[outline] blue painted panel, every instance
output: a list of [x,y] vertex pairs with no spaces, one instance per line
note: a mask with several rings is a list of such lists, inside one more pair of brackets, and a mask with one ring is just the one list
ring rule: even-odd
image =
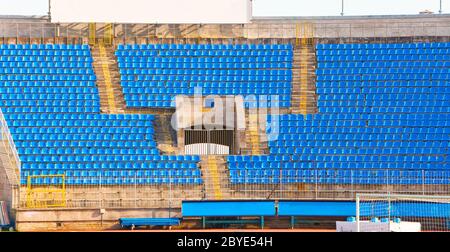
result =
[[183,201],[182,204],[182,217],[206,217],[229,216],[275,216],[275,201]]
[[342,216],[346,217],[351,216],[355,216],[355,202],[329,202],[307,201],[279,201],[278,206],[278,215],[281,216]]
[[[280,201],[278,204],[278,216],[340,216],[347,217],[356,215],[356,206],[355,202],[317,201]],[[393,202],[390,215],[398,217],[445,217],[450,218],[450,204],[446,203],[429,203],[425,205],[420,203],[404,202],[405,203]],[[384,202],[380,202],[378,206],[374,206],[373,203],[370,203],[370,208],[377,209],[373,214],[368,211],[369,203],[367,207],[364,202],[361,205],[361,215],[380,217],[379,215],[388,215],[388,210],[387,206],[383,206],[380,204],[387,204]],[[386,209],[384,214],[382,209]]]

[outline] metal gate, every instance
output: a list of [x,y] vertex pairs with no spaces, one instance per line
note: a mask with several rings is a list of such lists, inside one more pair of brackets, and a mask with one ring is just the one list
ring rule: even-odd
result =
[[226,155],[234,153],[234,130],[185,130],[185,154],[196,155]]

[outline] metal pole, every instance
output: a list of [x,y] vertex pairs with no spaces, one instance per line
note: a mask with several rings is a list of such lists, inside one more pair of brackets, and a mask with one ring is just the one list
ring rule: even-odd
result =
[[439,14],[442,14],[442,0],[440,0],[440,5]]
[[49,22],[51,22],[51,0],[48,0],[48,14]]
[[391,232],[391,224],[390,226],[391,218],[391,203],[390,192],[388,192],[388,232]]
[[344,0],[341,0],[341,16],[345,15],[344,14]]
[[360,232],[360,205],[359,207],[360,199],[358,193],[356,196],[356,232]]

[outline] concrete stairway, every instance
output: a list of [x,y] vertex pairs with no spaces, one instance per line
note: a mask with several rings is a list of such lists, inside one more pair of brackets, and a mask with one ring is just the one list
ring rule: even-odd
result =
[[176,148],[177,144],[177,135],[176,130],[172,128],[171,123],[171,119],[172,115],[168,114],[160,114],[155,116],[154,126],[155,128],[155,139],[158,144],[158,148],[163,154],[168,155],[177,155],[178,149]]
[[314,43],[303,43],[294,47],[293,69],[292,94],[291,109],[291,113],[296,114],[313,114],[317,113],[317,100],[315,80],[316,59]]
[[152,114],[156,115],[155,124],[155,136],[158,146],[162,154],[176,155],[176,135],[170,125],[171,115],[170,111],[164,110],[134,109],[126,108],[123,92],[120,83],[120,76],[116,57],[114,54],[114,48],[111,46],[106,46],[100,43],[91,49],[91,51],[94,61],[93,65],[97,78],[97,85],[99,90],[101,109],[101,113],[114,114],[121,114],[125,113],[132,114]]
[[256,110],[251,109],[246,111],[246,120],[247,128],[246,133],[245,140],[247,144],[245,148],[241,151],[243,155],[260,155],[268,153],[268,149],[267,138],[265,130],[266,121],[266,117],[265,115],[260,118]]
[[205,188],[205,199],[214,200],[229,199],[231,196],[230,186],[229,175],[226,165],[225,156],[217,156],[211,155],[209,156],[202,156],[201,161],[201,170]]
[[113,114],[120,113],[125,113],[125,103],[123,93],[120,84],[120,77],[116,58],[114,54],[114,48],[111,46],[106,46],[99,44],[91,48],[91,52],[94,60],[93,64],[95,73],[97,77],[97,84],[99,91],[101,108],[101,112]]

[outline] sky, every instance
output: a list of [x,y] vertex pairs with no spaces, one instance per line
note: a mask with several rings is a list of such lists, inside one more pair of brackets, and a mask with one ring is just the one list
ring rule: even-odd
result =
[[[253,16],[333,16],[340,15],[341,11],[341,0],[253,0]],[[404,14],[416,14],[426,9],[438,13],[439,9],[439,0],[344,0],[344,15],[375,15]],[[48,11],[48,0],[0,0],[0,15],[46,15]],[[450,0],[442,0],[442,5],[443,13],[450,13]]]

